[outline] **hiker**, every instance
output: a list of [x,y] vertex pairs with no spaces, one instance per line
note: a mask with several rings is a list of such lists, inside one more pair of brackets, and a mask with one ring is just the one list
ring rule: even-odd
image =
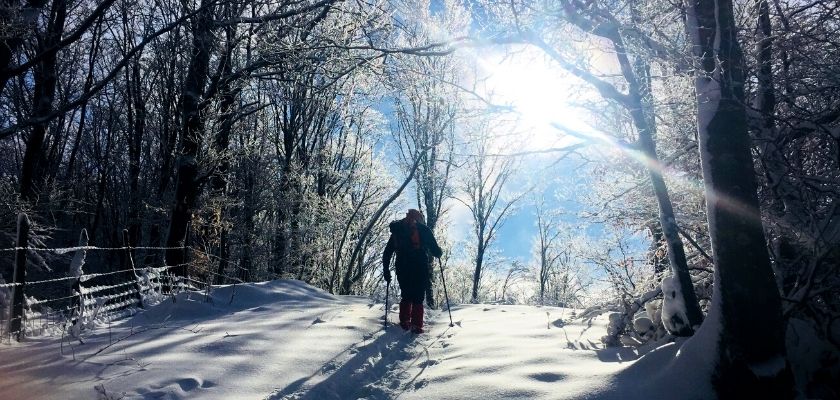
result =
[[405,330],[411,329],[413,333],[423,333],[424,298],[431,283],[431,264],[434,257],[439,257],[443,254],[431,230],[425,225],[425,221],[421,212],[415,209],[410,209],[404,219],[392,222],[389,226],[391,234],[383,254],[384,278],[389,284],[391,280],[389,265],[394,252],[396,252],[395,269],[401,292],[401,297],[399,317],[401,327]]

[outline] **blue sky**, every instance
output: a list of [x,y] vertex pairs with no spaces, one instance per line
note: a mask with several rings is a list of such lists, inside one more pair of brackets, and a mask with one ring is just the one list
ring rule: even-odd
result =
[[[586,186],[578,184],[580,179],[586,178],[577,174],[576,166],[580,163],[575,157],[570,157],[549,168],[558,159],[558,155],[543,155],[531,158],[517,173],[513,180],[512,190],[520,190],[534,183],[528,181],[536,175],[545,180],[534,189],[533,194],[543,194],[546,208],[560,211],[564,214],[563,221],[573,224],[579,221],[576,215],[583,209],[582,196],[586,194]],[[515,210],[505,221],[498,233],[494,246],[504,257],[524,261],[528,261],[532,256],[532,246],[537,233],[536,222],[536,211],[532,196],[524,196]],[[469,216],[455,210],[456,218],[461,221],[454,221],[454,237],[460,239],[471,233]],[[556,195],[558,191],[563,192],[566,199],[559,199]],[[598,228],[585,233],[597,234]]]

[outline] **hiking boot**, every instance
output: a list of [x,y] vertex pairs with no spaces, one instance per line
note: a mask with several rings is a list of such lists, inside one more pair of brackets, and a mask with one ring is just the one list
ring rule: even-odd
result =
[[412,305],[411,314],[411,322],[412,332],[417,333],[422,333],[424,324],[424,309],[422,303],[416,303]]
[[404,300],[399,303],[399,325],[405,330],[409,330],[411,326],[410,322],[411,318],[412,310],[412,303]]
[[412,333],[415,334],[421,334],[425,332],[425,330],[421,327],[413,327],[411,330]]

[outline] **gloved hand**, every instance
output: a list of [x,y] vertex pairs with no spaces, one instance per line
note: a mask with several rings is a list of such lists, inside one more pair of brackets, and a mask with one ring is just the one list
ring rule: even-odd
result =
[[388,285],[391,281],[391,275],[388,271],[388,273],[385,273],[384,278],[387,284],[388,282]]

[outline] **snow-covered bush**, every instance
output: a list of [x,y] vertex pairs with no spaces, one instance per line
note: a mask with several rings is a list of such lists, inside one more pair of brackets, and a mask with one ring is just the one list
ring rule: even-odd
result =
[[636,333],[644,340],[648,340],[654,337],[656,333],[656,326],[653,322],[651,317],[649,317],[647,311],[642,311],[636,315],[633,321],[633,328]]
[[143,307],[148,307],[162,302],[167,297],[162,294],[162,285],[163,277],[159,269],[150,267],[143,269],[139,277],[141,292],[140,291]]
[[104,298],[89,299],[84,296],[81,296],[82,302],[79,313],[71,323],[71,325],[68,330],[71,337],[79,338],[83,330],[91,329],[94,325],[107,300]]

